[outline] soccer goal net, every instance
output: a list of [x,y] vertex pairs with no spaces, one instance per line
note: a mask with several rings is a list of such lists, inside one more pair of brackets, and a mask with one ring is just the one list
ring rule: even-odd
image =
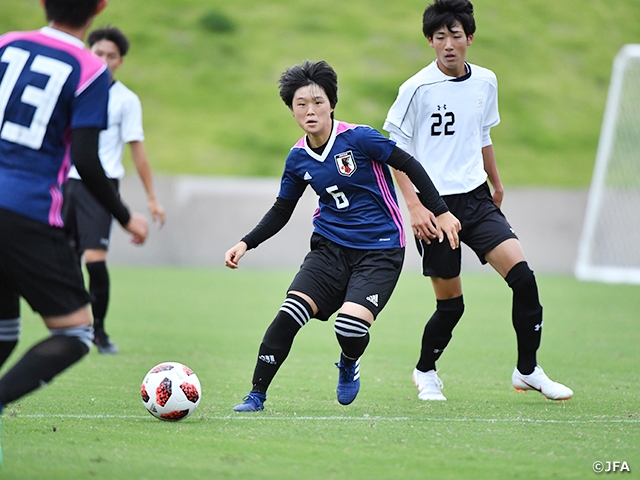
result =
[[615,58],[598,148],[593,176],[588,198],[582,234],[580,240],[575,272],[578,279],[615,283],[631,283],[640,284],[640,44],[631,44],[623,47]]

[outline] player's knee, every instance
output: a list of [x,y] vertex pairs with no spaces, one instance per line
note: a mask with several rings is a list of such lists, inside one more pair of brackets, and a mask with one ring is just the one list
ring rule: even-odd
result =
[[78,340],[86,349],[85,354],[88,353],[92,345],[94,337],[94,331],[92,325],[81,325],[83,326],[78,326],[66,328],[49,329],[51,336],[54,337],[62,336]]
[[444,300],[437,300],[437,312],[449,322],[457,322],[462,316],[464,312],[465,307],[464,303],[463,296],[453,298]]
[[534,273],[529,267],[526,260],[515,265],[506,275],[505,280],[513,292],[513,296],[514,306],[525,309],[530,312],[536,312],[541,311],[542,307],[540,304],[537,284]]
[[526,290],[535,289],[537,292],[537,285],[534,273],[529,267],[527,261],[522,261],[511,268],[505,277],[505,280],[511,289],[515,291],[518,290],[522,291]]
[[311,307],[308,302],[301,297],[290,293],[287,296],[276,316],[264,335],[263,344],[273,348],[279,348],[283,343],[288,344],[302,327],[307,324],[310,319],[313,312]]
[[335,321],[334,328],[336,335],[349,338],[357,338],[366,336],[370,327],[370,324],[364,320],[347,314],[339,313]]
[[370,339],[369,331],[370,325],[367,321],[344,313],[339,313],[335,321],[334,328],[338,342],[342,349],[343,353],[347,358],[356,359],[362,355],[368,344]]
[[0,342],[11,342],[18,341],[20,336],[21,328],[21,318],[17,317],[12,319],[6,319],[0,320]]

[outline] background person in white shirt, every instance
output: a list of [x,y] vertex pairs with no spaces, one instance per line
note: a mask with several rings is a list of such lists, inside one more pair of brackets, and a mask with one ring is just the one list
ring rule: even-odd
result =
[[[435,60],[404,83],[386,119],[384,127],[398,146],[411,154],[422,164],[452,212],[463,225],[458,237],[473,250],[483,264],[488,263],[503,277],[513,292],[512,319],[517,338],[518,358],[512,377],[512,385],[519,390],[538,390],[549,399],[566,400],[572,396],[572,390],[548,378],[537,364],[536,353],[540,345],[543,318],[535,276],[528,265],[519,241],[500,209],[504,192],[497,167],[489,130],[499,123],[496,76],[492,71],[466,62],[467,48],[472,44],[476,27],[471,3],[467,0],[436,0],[423,11],[423,33],[436,54]],[[447,243],[431,242],[434,235],[434,216],[420,202],[412,184],[402,172],[393,171],[406,202],[417,245],[422,257],[423,274],[431,278],[437,302],[436,311],[425,326],[420,357],[413,374],[420,400],[446,400],[441,391],[442,384],[436,372],[436,363],[451,339],[453,330],[463,313],[464,307],[461,279],[461,249],[452,250]],[[493,194],[487,182],[487,177],[493,188]]]
[[[112,81],[109,92],[108,117],[108,127],[99,134],[99,156],[105,173],[117,189],[125,171],[122,161],[125,143],[130,145],[132,158],[148,197],[148,206],[153,219],[162,226],[165,221],[165,213],[154,192],[151,170],[144,146],[144,136],[141,104],[138,96],[114,78],[116,70],[122,66],[124,57],[129,49],[129,42],[125,35],[116,27],[107,26],[93,31],[88,35],[88,42],[92,51],[106,62],[110,72]],[[89,290],[91,297],[95,336],[94,341],[100,353],[115,354],[119,351],[106,332],[104,324],[109,301],[110,283],[106,260],[111,234],[112,216],[87,190],[76,169],[72,168],[65,189],[64,217],[66,226],[71,233],[78,253],[83,256],[89,277]]]

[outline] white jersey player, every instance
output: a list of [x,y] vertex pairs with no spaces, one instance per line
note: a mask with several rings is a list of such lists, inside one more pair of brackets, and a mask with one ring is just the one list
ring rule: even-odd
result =
[[[116,190],[119,190],[119,183],[125,173],[122,158],[125,144],[130,144],[132,158],[147,194],[149,209],[154,220],[164,223],[164,209],[155,197],[151,171],[144,146],[141,103],[137,95],[120,82],[113,79],[114,72],[121,66],[129,48],[128,38],[117,28],[111,26],[94,30],[88,35],[88,42],[93,52],[107,63],[111,76],[111,83],[109,91],[107,128],[99,134],[99,154],[102,167]],[[94,341],[100,354],[118,354],[118,348],[111,340],[104,327],[110,293],[110,283],[106,260],[110,240],[112,220],[112,215],[95,200],[73,166],[64,191],[65,195],[64,214],[66,227],[74,240],[77,252],[83,256],[89,277],[89,290],[91,294],[95,334]]]
[[[568,387],[550,380],[537,364],[536,354],[540,344],[543,320],[535,276],[527,263],[519,241],[500,209],[503,193],[489,131],[499,123],[496,76],[489,70],[466,62],[467,49],[473,42],[476,27],[473,15],[473,5],[467,0],[436,0],[423,13],[423,33],[436,54],[436,60],[405,82],[388,114],[384,127],[398,146],[412,154],[426,170],[452,212],[463,225],[458,237],[474,251],[482,263],[489,263],[505,280],[513,292],[512,321],[517,336],[518,358],[512,377],[512,385],[519,390],[538,390],[549,399],[567,400],[574,394]],[[425,326],[420,355],[413,376],[420,400],[446,400],[441,391],[442,383],[436,373],[436,363],[451,339],[453,330],[464,311],[461,280],[461,249],[450,249],[447,243],[432,242],[436,224],[434,216],[420,202],[412,184],[402,172],[394,171],[410,213],[411,224],[422,259],[423,274],[431,278],[437,302],[436,311]],[[487,179],[494,189],[492,194]]]

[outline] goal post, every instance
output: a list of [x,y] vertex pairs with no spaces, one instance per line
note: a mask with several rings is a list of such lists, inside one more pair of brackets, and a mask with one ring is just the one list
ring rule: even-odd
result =
[[578,279],[614,283],[627,283],[640,284],[640,44],[630,44],[624,46],[615,57],[598,147],[594,171],[588,197],[583,227],[578,248],[575,274]]

